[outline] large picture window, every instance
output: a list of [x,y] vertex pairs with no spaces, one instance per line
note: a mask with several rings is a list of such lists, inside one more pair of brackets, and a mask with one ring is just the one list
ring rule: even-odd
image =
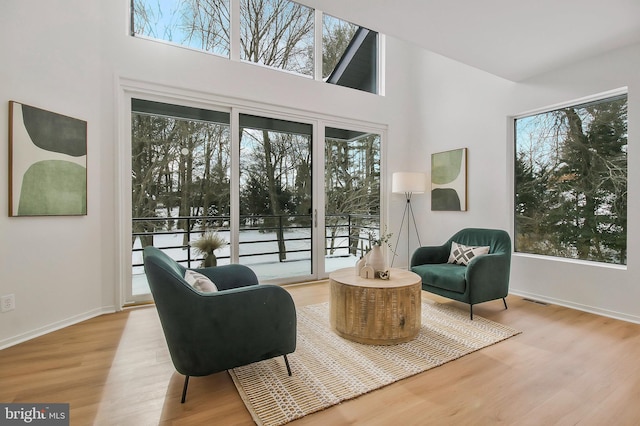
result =
[[515,251],[520,252],[625,265],[627,260],[627,94],[615,96],[515,119]]

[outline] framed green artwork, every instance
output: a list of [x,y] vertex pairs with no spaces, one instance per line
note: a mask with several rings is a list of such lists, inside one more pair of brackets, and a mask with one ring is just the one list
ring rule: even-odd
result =
[[432,154],[431,161],[431,211],[467,211],[467,148],[462,148],[454,150]]
[[9,216],[36,216],[87,215],[87,122],[16,102],[10,100],[9,105]]

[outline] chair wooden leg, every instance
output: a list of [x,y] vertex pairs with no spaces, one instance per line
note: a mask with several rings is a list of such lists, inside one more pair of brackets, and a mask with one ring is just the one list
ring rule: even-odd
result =
[[287,357],[285,353],[284,357],[285,363],[288,373],[289,376],[292,376],[292,374],[289,362]]
[[505,308],[506,309],[508,309],[507,302],[506,303],[506,298],[502,298]]
[[474,305],[470,304],[470,319],[473,320],[473,306]]
[[186,399],[186,395],[189,381],[189,377],[188,374],[185,378],[182,395],[181,402],[182,403],[184,403]]

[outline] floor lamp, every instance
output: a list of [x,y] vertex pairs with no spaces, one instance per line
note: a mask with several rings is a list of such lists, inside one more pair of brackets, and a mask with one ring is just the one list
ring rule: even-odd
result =
[[415,218],[411,204],[411,198],[413,194],[421,194],[427,191],[427,177],[425,173],[413,172],[395,172],[392,176],[392,193],[404,193],[406,198],[406,202],[398,235],[396,242],[391,267],[396,256],[398,244],[406,216],[407,222],[407,260],[409,266],[410,244],[410,219],[413,219],[414,228],[418,239],[419,246],[421,246],[420,239]]

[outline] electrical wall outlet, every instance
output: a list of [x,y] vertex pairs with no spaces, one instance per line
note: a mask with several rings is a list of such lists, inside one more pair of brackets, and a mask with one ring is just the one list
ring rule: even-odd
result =
[[14,293],[9,295],[1,296],[0,301],[0,306],[1,312],[7,312],[15,309],[15,297]]

